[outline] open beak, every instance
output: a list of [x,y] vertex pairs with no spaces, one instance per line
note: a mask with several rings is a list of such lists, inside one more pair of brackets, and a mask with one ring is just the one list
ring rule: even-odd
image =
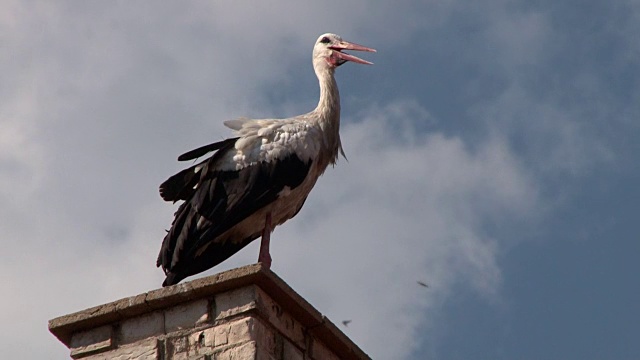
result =
[[373,63],[359,58],[355,56],[346,53],[340,52],[343,50],[365,51],[368,52],[376,52],[375,49],[352,43],[346,41],[342,41],[337,44],[328,47],[335,51],[331,56],[335,56],[339,61],[338,65],[340,65],[347,61],[351,61],[356,63],[372,65]]

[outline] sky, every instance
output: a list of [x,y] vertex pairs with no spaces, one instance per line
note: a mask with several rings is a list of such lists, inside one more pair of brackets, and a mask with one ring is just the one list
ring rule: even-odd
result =
[[[300,214],[274,231],[271,244],[274,271],[334,323],[353,320],[343,331],[374,359],[640,359],[640,187],[640,1],[432,0],[287,2],[283,1],[97,2],[1,0],[0,5],[0,282],[0,343],[6,358],[68,359],[69,350],[47,331],[48,319],[158,288],[164,277],[154,262],[176,206],[160,200],[157,185],[184,166],[175,160],[182,152],[232,135],[221,122],[240,117],[283,118],[313,110],[320,94],[309,57],[316,38],[327,31],[379,51],[361,55],[376,65],[345,64],[336,71],[342,102],[342,142],[349,161],[342,159],[319,180]],[[257,241],[227,261],[199,277],[257,261]]]

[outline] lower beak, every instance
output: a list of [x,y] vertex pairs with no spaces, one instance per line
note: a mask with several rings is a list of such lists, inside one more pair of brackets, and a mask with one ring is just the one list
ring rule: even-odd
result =
[[376,52],[375,49],[352,43],[346,41],[342,41],[337,44],[329,47],[335,51],[333,55],[338,58],[344,61],[351,61],[357,63],[364,64],[368,64],[370,65],[374,63],[359,58],[355,56],[345,53],[341,52],[341,50],[349,50],[371,52]]

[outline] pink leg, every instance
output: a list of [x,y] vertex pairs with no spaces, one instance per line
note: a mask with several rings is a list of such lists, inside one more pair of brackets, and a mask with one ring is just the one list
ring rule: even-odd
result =
[[271,263],[272,261],[269,250],[270,240],[270,233],[272,232],[271,215],[270,211],[266,216],[265,222],[265,226],[263,230],[262,235],[259,255],[258,262],[262,263],[268,269],[270,269]]

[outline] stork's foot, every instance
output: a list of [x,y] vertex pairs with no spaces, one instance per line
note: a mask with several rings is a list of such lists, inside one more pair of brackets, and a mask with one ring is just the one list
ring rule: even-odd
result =
[[265,226],[263,230],[262,235],[259,255],[258,262],[263,264],[267,269],[270,269],[272,261],[270,254],[269,248],[270,242],[270,235],[272,231],[271,220],[271,215],[272,214],[268,213],[265,220]]

